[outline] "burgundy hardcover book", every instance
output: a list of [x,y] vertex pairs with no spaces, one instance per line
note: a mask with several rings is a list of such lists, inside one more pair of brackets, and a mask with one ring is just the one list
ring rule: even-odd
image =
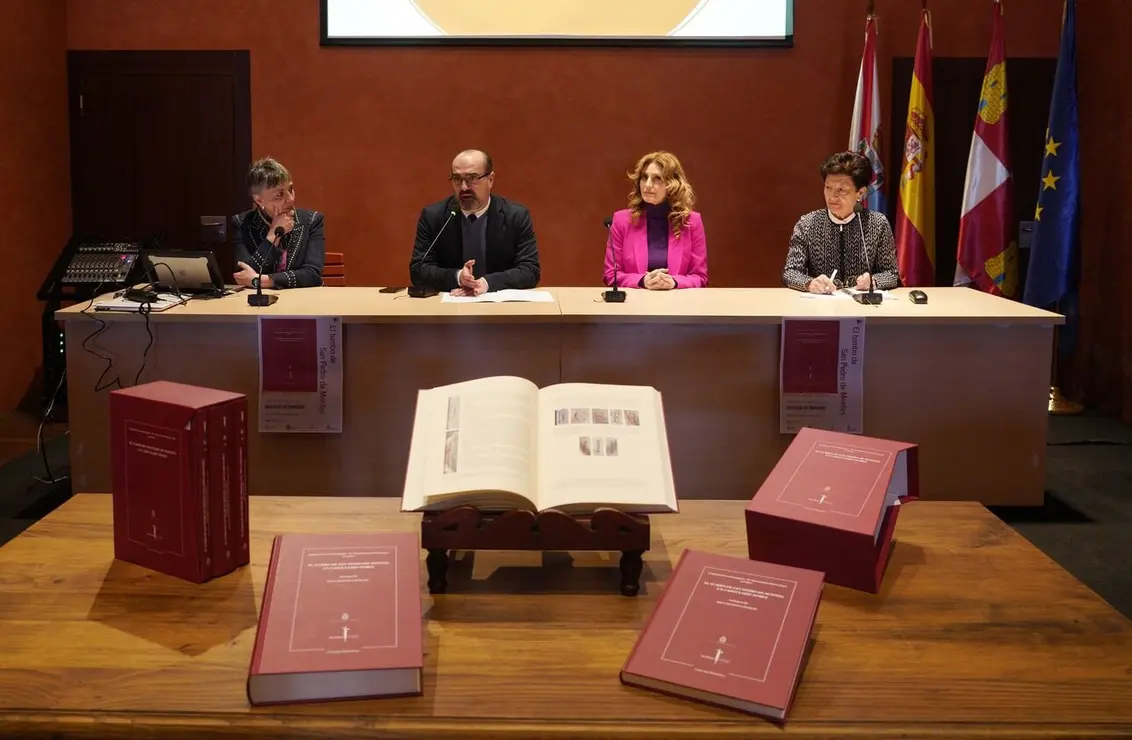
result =
[[620,674],[623,683],[780,720],[786,719],[799,682],[821,595],[823,578],[820,572],[685,549]]
[[246,406],[246,398],[240,394],[164,381],[159,381],[111,392],[109,403],[112,469],[115,558],[198,583],[231,570],[235,565],[223,556],[223,523],[224,487],[221,472],[223,446],[214,428],[228,407]]
[[248,700],[252,705],[416,695],[422,692],[423,649],[420,586],[420,549],[416,533],[377,533],[369,534],[284,534],[274,539],[247,685]]
[[234,541],[235,531],[233,485],[234,477],[231,473],[233,445],[229,439],[234,425],[230,418],[236,413],[227,404],[211,408],[208,426],[209,438],[208,444],[212,452],[209,461],[210,490],[213,504],[210,508],[212,574],[221,575],[234,570]]
[[211,507],[213,574],[219,577],[249,563],[247,504],[247,495],[245,475],[247,399],[242,395],[232,401],[211,407],[210,436],[210,488],[213,503]]
[[234,564],[237,568],[250,563],[249,500],[247,450],[247,439],[248,419],[247,398],[243,397],[239,403],[233,406],[234,415],[231,419],[235,425],[234,434],[230,435],[229,440],[233,446],[231,450],[232,468],[230,472],[233,476],[232,489],[234,509],[233,513],[234,537]]
[[918,448],[914,444],[809,428],[802,428],[745,510],[749,558],[823,571],[826,582],[877,594],[887,566],[900,505],[918,498]]

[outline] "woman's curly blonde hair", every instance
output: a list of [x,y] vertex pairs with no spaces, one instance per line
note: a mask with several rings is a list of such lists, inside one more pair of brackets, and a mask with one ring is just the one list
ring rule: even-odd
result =
[[687,223],[695,203],[695,195],[694,190],[688,181],[677,157],[669,152],[659,151],[647,154],[640,158],[632,172],[626,173],[634,186],[629,195],[628,207],[631,213],[631,220],[635,223],[644,209],[645,203],[641,195],[640,184],[646,169],[653,163],[657,164],[667,185],[666,198],[670,206],[669,221],[674,238],[679,238],[681,228]]

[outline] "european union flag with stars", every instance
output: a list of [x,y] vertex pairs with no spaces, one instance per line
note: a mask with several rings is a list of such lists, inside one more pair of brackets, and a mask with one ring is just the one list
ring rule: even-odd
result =
[[1080,189],[1077,91],[1076,87],[1075,0],[1066,0],[1063,19],[1061,43],[1056,71],[1041,172],[1041,182],[1023,299],[1025,303],[1042,308],[1049,308],[1075,297],[1079,224]]

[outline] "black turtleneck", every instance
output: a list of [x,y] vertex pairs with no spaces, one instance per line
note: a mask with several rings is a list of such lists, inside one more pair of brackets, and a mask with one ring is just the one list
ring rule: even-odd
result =
[[671,208],[668,203],[656,205],[645,203],[644,208],[647,225],[648,265],[649,271],[668,267],[668,251],[669,229],[668,218]]

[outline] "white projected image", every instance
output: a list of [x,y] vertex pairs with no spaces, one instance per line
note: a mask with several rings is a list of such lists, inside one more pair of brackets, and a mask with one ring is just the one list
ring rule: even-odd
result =
[[530,39],[657,40],[781,41],[792,37],[792,0],[323,0],[326,8],[326,39],[379,40],[403,39]]

